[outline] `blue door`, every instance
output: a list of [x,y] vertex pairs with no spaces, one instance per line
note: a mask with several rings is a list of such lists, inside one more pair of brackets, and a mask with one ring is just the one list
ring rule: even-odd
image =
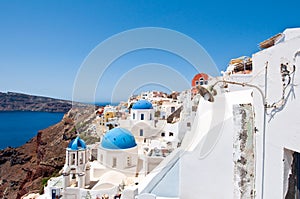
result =
[[52,199],[56,199],[56,190],[54,189],[52,189]]

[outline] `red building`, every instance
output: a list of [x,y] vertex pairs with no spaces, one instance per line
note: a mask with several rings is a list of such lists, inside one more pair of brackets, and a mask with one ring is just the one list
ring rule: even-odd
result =
[[208,83],[209,76],[207,74],[203,73],[198,73],[200,74],[196,74],[192,80],[192,87],[194,87],[198,85],[207,85]]
[[198,73],[200,74],[196,74],[192,80],[192,94],[195,95],[199,92],[198,91],[195,87],[199,85],[206,85],[208,84],[209,76],[207,74],[203,73]]

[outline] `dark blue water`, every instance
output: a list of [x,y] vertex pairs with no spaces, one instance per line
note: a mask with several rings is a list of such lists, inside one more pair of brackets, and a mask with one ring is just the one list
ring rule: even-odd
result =
[[62,117],[63,117],[64,113],[58,113],[36,112],[0,112],[0,137],[1,135],[0,144],[0,149],[3,149],[9,146],[13,147],[17,147],[22,145],[36,135],[38,131],[46,128],[61,121]]

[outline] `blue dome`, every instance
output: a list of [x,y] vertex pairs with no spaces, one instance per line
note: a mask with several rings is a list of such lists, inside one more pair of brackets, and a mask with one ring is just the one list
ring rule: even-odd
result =
[[151,109],[153,108],[151,103],[149,101],[145,100],[140,100],[135,103],[134,104],[132,107],[132,109]]
[[79,150],[86,149],[86,145],[84,141],[77,136],[77,137],[70,142],[67,149],[70,150]]
[[131,132],[125,129],[121,128],[117,127],[119,128],[114,128],[108,131],[103,137],[101,144],[102,147],[108,149],[126,149],[134,147],[137,145],[134,137],[131,133]]

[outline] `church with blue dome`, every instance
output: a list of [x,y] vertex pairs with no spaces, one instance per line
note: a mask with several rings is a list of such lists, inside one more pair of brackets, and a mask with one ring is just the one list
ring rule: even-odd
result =
[[135,138],[129,130],[122,128],[117,127],[110,130],[105,133],[102,138],[98,150],[98,156],[97,158],[99,162],[108,167],[113,168],[123,169],[132,167],[136,166],[138,157],[138,150]]
[[63,187],[65,188],[75,184],[80,188],[84,188],[84,187],[89,185],[90,183],[90,176],[89,151],[85,143],[78,135],[75,139],[71,140],[71,141],[66,149],[66,161],[63,170],[62,174],[63,176]]
[[152,104],[152,103],[147,100],[141,99],[143,100],[139,100],[133,104],[131,112],[131,131],[136,138],[137,138],[138,142],[144,142],[144,140],[154,136],[156,136],[157,130],[153,130],[155,129],[155,119],[154,121],[155,111]]
[[[104,116],[91,122],[87,132],[92,130],[100,136],[100,142],[91,145],[87,145],[84,140],[78,136],[69,142],[66,148],[66,158],[64,167],[62,171],[62,176],[56,181],[51,181],[45,190],[50,198],[56,198],[57,195],[61,195],[65,198],[81,198],[90,196],[92,198],[107,196],[114,198],[122,192],[121,198],[134,198],[138,192],[137,187],[139,182],[159,165],[168,154],[172,151],[168,140],[164,140],[163,133],[164,135],[166,130],[170,134],[173,129],[177,129],[175,125],[165,124],[165,121],[159,121],[159,118],[155,118],[155,111],[160,109],[157,104],[153,104],[149,101],[144,99],[136,101],[134,98],[126,104],[131,104],[134,99],[135,103],[128,110],[125,105],[123,110],[118,108],[113,109],[109,105],[106,110],[112,111],[112,118],[108,117],[105,120]],[[100,132],[97,132],[96,124],[100,121]],[[110,125],[114,120],[116,125]],[[126,189],[120,191],[123,186]]]
[[114,128],[106,133],[103,137],[102,139],[101,146],[106,149],[116,150],[119,149],[128,149],[136,146],[138,144],[136,144],[134,136],[131,133],[131,132],[123,128]]
[[137,102],[133,104],[132,109],[153,109],[152,103],[148,102],[150,101],[144,100],[141,100],[137,101]]
[[70,142],[68,146],[67,150],[84,150],[86,149],[86,145],[84,141],[78,136]]
[[151,102],[150,102],[146,100],[140,100],[136,102],[135,102],[132,107],[131,114],[131,119],[135,122],[137,122],[141,121],[149,123],[153,123],[154,119],[154,110]]

